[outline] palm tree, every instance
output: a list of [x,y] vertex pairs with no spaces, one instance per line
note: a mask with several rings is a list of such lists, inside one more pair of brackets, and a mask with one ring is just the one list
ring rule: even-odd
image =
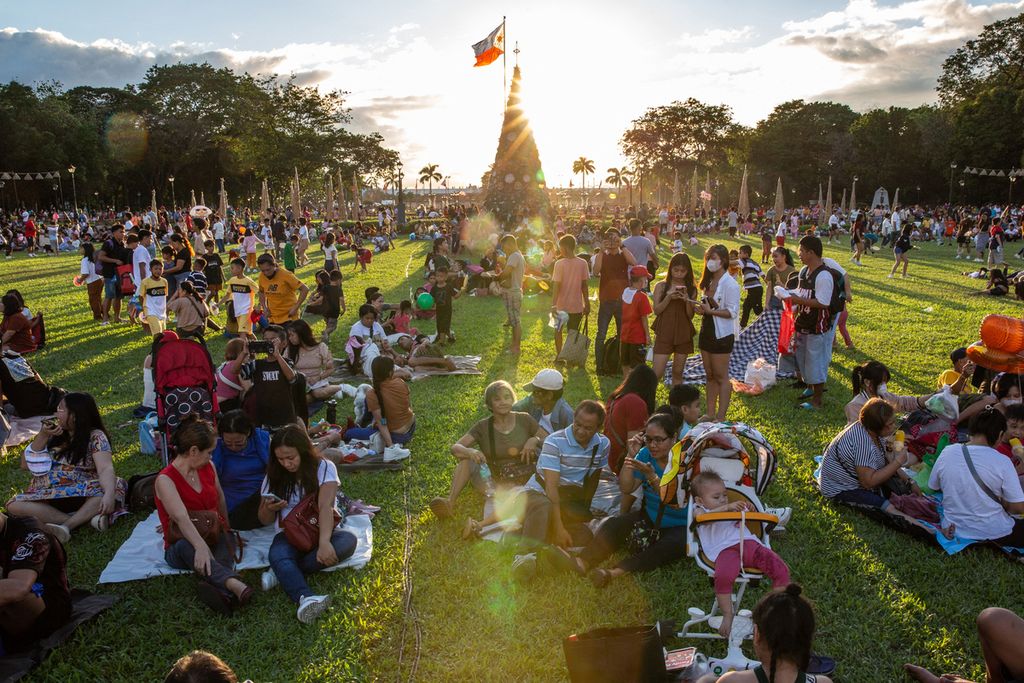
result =
[[621,188],[625,181],[625,177],[622,173],[628,169],[611,167],[607,169],[608,175],[605,181],[606,182],[616,187],[617,193],[621,198]]
[[420,174],[419,181],[423,183],[428,183],[430,202],[432,208],[434,204],[432,192],[432,183],[436,181],[439,182],[444,178],[438,170],[438,164],[429,164],[420,169]]
[[584,200],[586,200],[585,185],[585,180],[588,173],[594,173],[595,169],[593,160],[588,159],[583,155],[573,162],[573,174],[581,174],[582,178],[581,187],[584,193]]
[[619,174],[623,183],[627,186],[628,192],[628,206],[632,206],[632,191],[635,172],[627,168],[622,168]]

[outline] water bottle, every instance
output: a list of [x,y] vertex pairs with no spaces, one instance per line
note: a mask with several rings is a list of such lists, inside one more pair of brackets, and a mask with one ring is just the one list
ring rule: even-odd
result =
[[337,424],[337,401],[333,398],[326,401],[326,420],[328,424]]
[[488,464],[485,462],[480,464],[479,472],[484,484],[487,497],[491,497],[494,492],[494,484],[492,475],[490,470]]

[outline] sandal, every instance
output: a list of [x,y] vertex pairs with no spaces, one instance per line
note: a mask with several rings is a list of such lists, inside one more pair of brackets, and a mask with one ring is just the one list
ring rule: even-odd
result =
[[440,519],[448,518],[452,516],[452,510],[448,499],[439,497],[430,501],[429,506],[435,516]]
[[201,602],[209,607],[215,612],[225,616],[229,616],[233,614],[233,609],[231,599],[222,590],[203,580],[199,580],[196,588],[198,597]]
[[540,559],[546,562],[548,566],[559,572],[566,573],[574,573],[580,576],[584,576],[585,572],[578,559],[559,547],[555,546],[546,546],[539,551]]
[[110,515],[98,514],[91,519],[90,524],[93,528],[100,532],[104,532],[109,528],[110,522]]
[[470,540],[479,538],[481,526],[479,522],[469,517],[461,533],[462,538],[465,540]]
[[797,405],[798,409],[810,411],[816,411],[819,409],[812,404],[808,402],[804,402]]
[[588,577],[595,588],[600,589],[605,587],[610,580],[610,574],[607,569],[598,568],[589,572]]
[[240,596],[234,596],[234,600],[239,608],[245,607],[250,603],[255,592],[253,588],[247,585]]

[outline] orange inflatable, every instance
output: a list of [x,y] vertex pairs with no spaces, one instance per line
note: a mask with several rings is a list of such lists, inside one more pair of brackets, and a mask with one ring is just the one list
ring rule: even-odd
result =
[[988,347],[982,343],[975,343],[967,348],[967,355],[970,360],[980,366],[998,372],[1007,372],[1017,374],[1024,374],[1024,360],[1013,353]]
[[980,332],[981,340],[988,349],[1003,351],[1014,354],[1024,350],[1024,320],[1004,315],[988,315],[982,320]]

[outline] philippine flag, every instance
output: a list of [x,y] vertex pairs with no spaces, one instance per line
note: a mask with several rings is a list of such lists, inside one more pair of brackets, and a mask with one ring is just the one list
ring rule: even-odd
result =
[[505,25],[504,22],[495,29],[483,40],[473,45],[476,60],[475,67],[485,66],[490,64],[504,53],[505,37]]

